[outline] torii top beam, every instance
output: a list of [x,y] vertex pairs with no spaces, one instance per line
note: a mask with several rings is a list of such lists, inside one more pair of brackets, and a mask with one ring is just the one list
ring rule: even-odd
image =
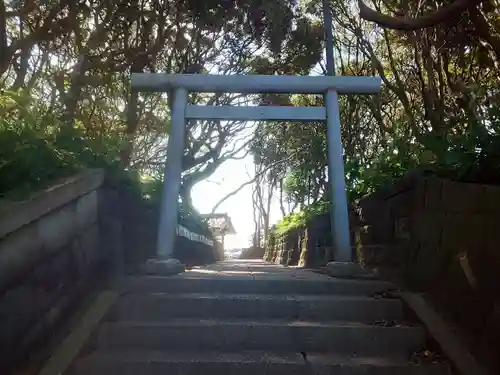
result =
[[381,87],[381,79],[377,77],[357,76],[300,76],[278,75],[223,75],[201,74],[169,74],[147,73],[132,73],[131,80],[132,88],[140,91],[153,92],[167,92],[175,88],[181,87],[193,92],[202,92],[257,93],[291,93],[322,94],[329,90],[333,90],[341,94],[375,94],[379,92]]

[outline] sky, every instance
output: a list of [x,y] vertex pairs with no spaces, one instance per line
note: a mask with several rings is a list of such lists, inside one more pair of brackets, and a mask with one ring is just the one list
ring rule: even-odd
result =
[[[230,160],[222,164],[212,176],[196,185],[192,191],[193,204],[200,214],[210,213],[219,200],[242,185],[253,177],[254,166],[253,161],[253,157],[250,155],[244,159],[238,160]],[[254,229],[252,199],[252,184],[248,184],[243,189],[220,205],[216,212],[221,213],[227,213],[230,217],[236,231],[236,235],[229,235],[225,237],[225,249],[249,247]],[[278,197],[275,196],[271,201],[270,220],[271,226],[282,218]],[[318,64],[312,71],[310,75],[315,76],[321,74],[321,68]],[[252,123],[248,123],[247,131],[252,131],[255,129]]]
[[[254,166],[253,157],[250,155],[244,159],[238,160],[230,160],[222,164],[212,176],[196,185],[192,191],[193,204],[200,214],[210,213],[219,200],[242,185],[253,177]],[[227,249],[248,247],[251,243],[251,239],[254,229],[252,199],[252,184],[248,184],[243,189],[233,196],[229,198],[217,208],[217,213],[227,213],[230,217],[236,232],[236,235],[227,235],[225,238],[225,248]],[[271,200],[270,221],[271,225],[279,221],[282,217],[278,199],[276,196]],[[318,63],[312,70],[310,75],[314,76],[322,74],[322,69]],[[252,131],[254,128],[252,123],[248,123],[248,130]],[[212,73],[218,73],[217,66],[214,65]]]
[[[193,189],[192,194],[193,203],[196,209],[201,213],[210,213],[217,202],[229,193],[235,190],[253,177],[253,157],[250,155],[245,158],[240,160],[229,160],[222,164],[212,176],[196,185]],[[254,229],[252,199],[252,184],[248,184],[243,189],[220,205],[216,212],[224,213],[228,213],[231,219],[236,232],[236,235],[229,235],[225,237],[225,249],[249,247]],[[271,204],[271,223],[275,222],[281,218],[281,214],[276,196]]]

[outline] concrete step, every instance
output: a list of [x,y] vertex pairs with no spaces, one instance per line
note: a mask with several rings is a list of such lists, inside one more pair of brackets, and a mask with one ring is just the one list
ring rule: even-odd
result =
[[397,299],[373,298],[362,296],[323,295],[293,295],[245,294],[174,294],[154,293],[152,294],[129,294],[120,297],[109,316],[111,320],[159,321],[174,317],[192,318],[196,317],[213,318],[241,318],[258,319],[278,318],[294,320],[310,320],[329,321],[336,320],[370,322],[381,320],[402,320],[402,302]]
[[172,293],[176,294],[195,293],[264,294],[312,294],[363,295],[368,296],[394,288],[394,284],[378,280],[357,280],[328,278],[306,279],[299,279],[266,277],[253,279],[235,276],[225,277],[193,277],[186,274],[171,277],[151,276],[132,276],[124,277],[116,286],[121,293]]
[[116,350],[104,352],[95,352],[79,360],[70,370],[68,375],[111,375],[115,374],[126,375],[187,375],[303,375],[320,374],[351,375],[444,375],[448,373],[447,366],[442,364],[415,365],[406,362],[380,358],[307,354],[305,357],[299,353],[282,354],[258,351],[252,352],[229,353],[204,351],[175,352],[153,351],[132,349],[130,350]]
[[96,336],[96,347],[103,349],[130,347],[165,349],[219,349],[227,351],[236,351],[248,349],[263,349],[300,352],[314,351],[375,356],[385,356],[407,358],[416,350],[422,347],[424,340],[424,331],[419,327],[396,326],[390,327],[349,322],[338,322],[322,323],[306,321],[296,321],[274,320],[259,322],[240,320],[229,320],[172,319],[164,322],[108,322],[101,325]]

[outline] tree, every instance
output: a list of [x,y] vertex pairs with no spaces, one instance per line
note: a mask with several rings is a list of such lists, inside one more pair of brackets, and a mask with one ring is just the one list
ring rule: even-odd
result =
[[[346,179],[349,199],[353,200],[395,180],[414,168],[432,169],[436,173],[460,180],[489,182],[500,181],[497,165],[498,153],[492,149],[498,138],[497,102],[499,97],[498,70],[499,63],[495,39],[499,29],[492,11],[497,3],[475,2],[474,7],[462,12],[460,19],[450,19],[433,27],[402,31],[376,27],[352,15],[350,3],[330,1],[335,27],[334,46],[338,73],[344,75],[379,75],[383,82],[381,94],[371,97],[350,96],[341,98],[340,108]],[[284,133],[281,126],[263,128],[263,135],[269,143],[279,147],[284,158],[293,153],[284,172],[283,192],[304,209],[321,204],[328,196],[326,141],[325,126],[320,123],[303,124],[286,123]],[[403,3],[409,10],[406,14],[432,13],[448,3],[425,3],[408,1]],[[369,1],[369,6],[379,12],[392,12],[400,6],[397,1]],[[292,103],[303,105],[323,105],[320,97],[298,95],[287,99]],[[320,1],[310,1],[307,6],[311,18],[321,19],[322,5]],[[263,163],[272,159],[274,155],[263,153]],[[483,27],[477,27],[479,11]]]
[[[253,185],[252,202],[253,200],[255,230],[256,236],[260,237],[261,231],[263,235],[262,239],[264,244],[268,243],[268,238],[270,225],[271,205],[278,181],[278,175],[272,170],[263,173],[262,169],[266,167],[259,163],[254,162],[255,170],[255,177]],[[256,238],[256,246],[261,243],[260,238]]]
[[[78,137],[88,140],[114,138],[120,145],[119,157],[122,168],[132,168],[157,177],[161,177],[169,128],[168,98],[160,94],[140,94],[129,89],[130,72],[204,73],[209,71],[224,74],[256,72],[262,56],[273,59],[273,69],[282,70],[293,59],[304,58],[303,54],[297,54],[303,43],[317,44],[317,35],[309,35],[310,23],[292,0],[268,2],[262,0],[232,1],[129,0],[114,2],[94,0],[82,2],[38,2],[27,0],[22,2],[0,1],[0,84],[3,89],[22,92],[35,100],[25,109],[32,110],[40,104],[43,111],[40,123],[55,115],[58,122],[49,127],[68,139]],[[248,141],[243,135],[245,125],[237,122],[221,123],[210,121],[189,122],[187,129],[182,195],[190,207],[190,191],[195,184],[208,176],[227,159],[241,156]],[[245,99],[234,95],[190,95],[191,103],[216,104],[240,103]]]
[[[323,48],[322,1],[219,1],[141,0],[62,2],[0,1],[0,110],[5,149],[18,150],[30,141],[41,155],[49,148],[53,150],[41,157],[29,158],[31,165],[40,168],[37,160],[81,168],[102,162],[161,180],[170,125],[169,97],[156,93],[141,94],[130,91],[130,72],[144,72],[244,74],[290,74],[305,75],[323,70]],[[497,18],[497,1],[470,1],[465,9],[463,0],[434,2],[383,0],[367,0],[360,5],[361,15],[367,18],[383,15],[390,17],[390,23],[374,24],[352,14],[352,3],[332,0],[330,4],[335,28],[334,48],[338,73],[345,75],[378,75],[384,84],[380,95],[342,97],[340,103],[346,177],[350,201],[370,192],[415,168],[429,168],[461,180],[494,182],[498,179],[499,98],[500,30]],[[182,199],[188,211],[193,210],[189,193],[195,184],[208,177],[226,160],[243,156],[249,152],[258,156],[259,180],[272,181],[283,214],[310,206],[323,207],[328,196],[326,130],[324,123],[276,122],[257,124],[254,139],[245,124],[236,122],[198,121],[187,123],[183,167]],[[190,94],[190,104],[280,105],[323,105],[321,97],[312,95],[242,95],[220,94]],[[448,8],[460,10],[460,17],[441,19]],[[32,175],[54,178],[53,172]],[[5,165],[15,165],[13,156]]]

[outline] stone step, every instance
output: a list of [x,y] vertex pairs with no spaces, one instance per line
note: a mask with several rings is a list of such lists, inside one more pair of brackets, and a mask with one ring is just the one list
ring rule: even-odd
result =
[[238,351],[248,349],[263,349],[302,352],[314,351],[375,356],[385,356],[407,358],[416,350],[423,346],[425,335],[423,329],[419,327],[398,326],[388,327],[348,322],[338,322],[322,323],[306,321],[296,321],[274,320],[259,322],[240,320],[171,319],[163,322],[108,322],[101,325],[96,335],[95,346],[101,349],[132,347],[163,349],[222,349],[226,351]]
[[448,374],[448,367],[443,364],[414,365],[405,361],[382,358],[326,355],[292,353],[284,354],[259,351],[246,351],[238,353],[229,353],[205,351],[172,352],[131,349],[129,350],[114,350],[105,352],[95,352],[79,360],[70,370],[68,375],[175,375],[285,375],[333,374],[338,375],[443,375]]
[[120,297],[109,316],[110,320],[159,321],[174,317],[192,318],[196,317],[213,318],[240,318],[259,319],[277,318],[293,320],[309,320],[330,321],[334,320],[371,322],[381,320],[402,320],[402,302],[398,299],[374,298],[362,296],[322,295],[294,295],[232,294],[175,294],[153,293],[151,294],[129,294]]
[[178,276],[167,277],[155,276],[132,276],[124,277],[116,286],[121,293],[172,293],[176,294],[195,293],[264,294],[312,294],[363,295],[368,296],[394,288],[394,284],[378,280],[360,280],[328,278],[308,279],[288,279],[269,277],[257,278],[252,280],[247,277],[230,276],[226,277],[191,277],[185,274]]

